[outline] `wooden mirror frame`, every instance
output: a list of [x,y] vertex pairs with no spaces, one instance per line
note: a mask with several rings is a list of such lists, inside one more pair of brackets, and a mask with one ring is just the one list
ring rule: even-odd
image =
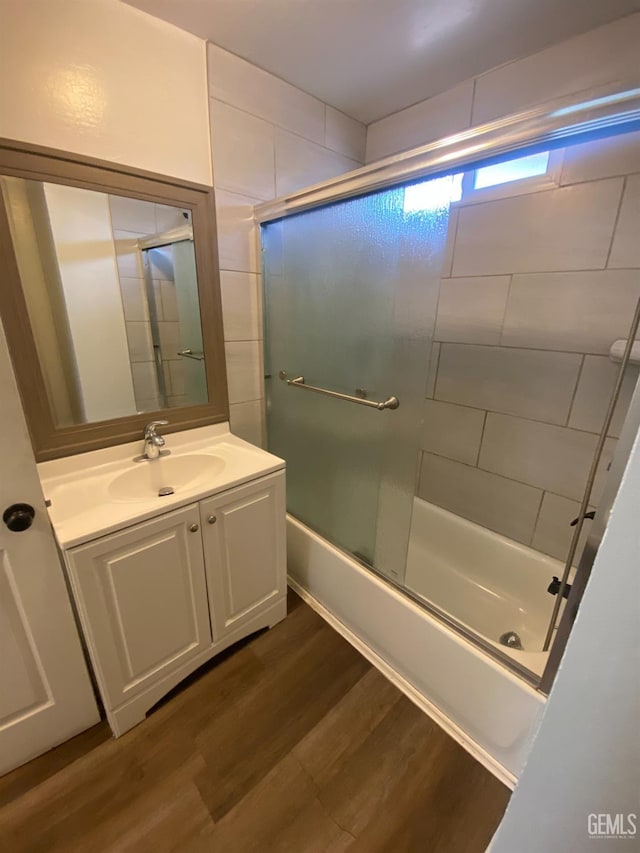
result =
[[151,420],[162,418],[171,421],[163,431],[167,433],[226,421],[229,414],[217,249],[215,208],[213,188],[109,162],[11,140],[0,139],[0,175],[61,184],[183,208],[191,208],[208,398],[208,403],[151,411],[97,422],[57,427],[50,406],[24,296],[4,202],[0,191],[0,312],[37,462],[144,438],[144,426]]

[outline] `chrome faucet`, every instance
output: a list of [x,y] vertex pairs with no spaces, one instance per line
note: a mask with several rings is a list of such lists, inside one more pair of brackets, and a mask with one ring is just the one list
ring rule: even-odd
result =
[[144,437],[144,449],[143,458],[150,460],[156,460],[161,454],[161,449],[165,444],[165,440],[162,436],[157,434],[156,427],[167,425],[169,422],[166,420],[151,421],[145,428]]

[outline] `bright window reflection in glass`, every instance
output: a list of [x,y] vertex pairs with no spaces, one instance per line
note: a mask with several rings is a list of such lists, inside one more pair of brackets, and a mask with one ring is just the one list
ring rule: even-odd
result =
[[477,190],[514,181],[546,174],[548,168],[549,152],[547,151],[477,169],[475,173],[473,188]]
[[462,198],[462,182],[463,174],[459,173],[441,178],[434,179],[405,188],[403,209],[405,213],[429,212],[448,208],[451,202],[458,201]]

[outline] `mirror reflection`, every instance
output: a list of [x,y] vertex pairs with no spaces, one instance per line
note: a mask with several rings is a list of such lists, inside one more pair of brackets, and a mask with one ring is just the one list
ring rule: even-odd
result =
[[190,210],[68,186],[4,176],[0,182],[29,317],[56,426],[68,426],[207,402],[207,389]]

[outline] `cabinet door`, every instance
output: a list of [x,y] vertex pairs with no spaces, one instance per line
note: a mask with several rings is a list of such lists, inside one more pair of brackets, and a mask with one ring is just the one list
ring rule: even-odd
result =
[[214,639],[219,639],[250,621],[261,610],[271,605],[286,592],[285,498],[285,485],[284,474],[275,474],[200,502],[203,537]]
[[114,708],[162,677],[178,669],[211,645],[211,636],[198,508],[195,504],[71,550],[67,556],[74,592],[97,676],[109,707]]

